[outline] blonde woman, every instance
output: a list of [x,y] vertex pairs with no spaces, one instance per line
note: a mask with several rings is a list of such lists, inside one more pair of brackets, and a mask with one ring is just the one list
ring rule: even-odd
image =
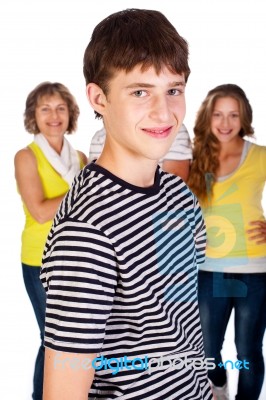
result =
[[236,400],[258,400],[263,383],[264,365],[262,346],[266,317],[266,224],[262,207],[262,194],[266,178],[266,147],[257,145],[244,138],[253,136],[252,119],[252,108],[243,90],[235,84],[225,84],[212,89],[207,95],[198,112],[194,129],[195,134],[192,166],[188,184],[199,200],[203,209],[207,231],[207,244],[206,261],[199,266],[199,304],[206,357],[215,357],[216,368],[209,371],[209,377],[212,382],[215,398],[221,400],[229,399],[226,372],[221,356],[224,337],[230,315],[234,308],[235,342],[238,360],[242,362],[239,372],[238,390]]

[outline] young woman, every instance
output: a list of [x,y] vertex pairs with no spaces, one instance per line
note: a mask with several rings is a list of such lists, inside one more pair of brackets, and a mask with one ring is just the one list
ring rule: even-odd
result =
[[26,221],[22,236],[22,248],[21,255],[23,275],[25,286],[33,307],[40,330],[42,342],[37,357],[35,366],[33,399],[42,400],[44,353],[43,340],[44,336],[45,304],[46,295],[39,277],[43,250],[47,235],[51,227],[53,218],[64,196],[69,189],[75,175],[86,163],[86,156],[81,152],[75,151],[65,137],[65,133],[71,133],[76,130],[79,113],[79,108],[73,96],[65,86],[59,83],[44,82],[37,86],[27,97],[24,118],[24,123],[26,130],[34,135],[34,141],[27,147],[18,151],[15,157],[15,173],[18,189],[22,199]]
[[266,177],[266,147],[257,145],[244,139],[253,136],[252,119],[252,110],[244,91],[235,84],[225,84],[215,88],[208,93],[198,112],[194,129],[194,141],[193,160],[188,184],[199,200],[203,209],[207,231],[207,241],[206,262],[199,266],[199,304],[206,357],[215,357],[216,368],[208,371],[213,387],[213,392],[217,399],[229,399],[226,378],[226,370],[222,365],[221,351],[229,318],[233,308],[235,313],[235,342],[238,360],[243,361],[239,370],[238,390],[236,399],[258,400],[263,383],[264,367],[262,348],[266,319],[266,225],[262,207],[262,194]]

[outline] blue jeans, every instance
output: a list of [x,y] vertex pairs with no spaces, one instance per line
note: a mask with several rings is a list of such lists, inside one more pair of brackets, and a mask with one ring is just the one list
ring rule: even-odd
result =
[[43,344],[44,338],[45,313],[46,301],[46,293],[44,289],[40,280],[40,267],[30,266],[22,263],[22,267],[24,282],[28,295],[32,304],[37,322],[40,330],[41,344],[36,358],[34,374],[33,381],[33,391],[32,398],[35,400],[42,400],[43,384],[44,358],[44,348]]
[[264,376],[264,364],[262,346],[266,323],[266,274],[251,274],[211,272],[199,271],[198,290],[200,315],[202,327],[205,353],[206,357],[215,358],[216,368],[208,371],[209,379],[217,386],[223,386],[226,381],[226,370],[217,366],[222,361],[221,354],[224,338],[228,322],[233,308],[235,312],[235,319],[234,323],[235,331],[235,343],[237,351],[237,359],[242,361],[246,360],[249,364],[249,369],[243,368],[239,370],[239,374],[238,387],[236,399],[241,400],[257,400],[262,388]]

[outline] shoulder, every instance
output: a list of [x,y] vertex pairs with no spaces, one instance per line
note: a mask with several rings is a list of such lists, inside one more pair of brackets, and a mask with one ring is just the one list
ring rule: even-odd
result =
[[[87,165],[78,172],[74,179],[70,189],[66,195],[60,207],[57,212],[55,219],[56,224],[68,217],[76,219],[80,222],[88,221],[91,215],[90,210],[90,200],[97,194],[98,184],[98,180],[97,176],[88,163]],[[96,199],[96,203],[98,204],[100,200]]]
[[88,161],[87,156],[82,151],[78,150],[77,151],[78,155],[83,164],[83,166],[87,165]]
[[99,144],[100,142],[104,142],[106,134],[105,128],[103,126],[100,130],[96,131],[92,138],[91,143],[94,144]]
[[89,156],[89,161],[92,161],[93,159],[97,159],[101,153],[102,150],[105,142],[106,132],[104,126],[103,128],[97,131],[93,136],[90,143]]
[[184,218],[189,221],[190,225],[194,230],[197,225],[197,231],[200,231],[204,229],[204,223],[201,208],[198,201],[196,197],[184,181],[177,176],[167,173],[163,171],[162,178],[165,182],[165,186],[164,191],[167,192],[167,197],[171,198],[172,204],[172,208],[177,215],[186,217]]
[[251,147],[254,148],[254,151],[264,154],[265,154],[266,150],[266,146],[260,145],[253,143],[252,143]]
[[260,170],[264,177],[266,176],[266,146],[258,145],[253,143],[251,147],[252,153],[252,157],[250,158],[249,159],[255,167],[259,165]]
[[185,125],[182,125],[177,133],[173,143],[174,144],[181,146],[185,146],[190,148],[191,146],[191,142],[189,134]]
[[177,137],[176,135],[177,140],[185,139],[190,141],[190,139],[188,131],[185,125],[183,124],[182,124],[178,132]]
[[38,171],[38,167],[37,160],[34,153],[33,152],[30,148],[27,147],[20,150],[15,154],[14,161],[15,176],[17,181],[22,177],[26,177],[27,179],[27,186],[29,177],[31,177],[35,176]]
[[193,194],[187,185],[183,180],[183,179],[178,176],[175,174],[166,171],[160,168],[161,178],[161,185],[165,187],[167,190],[167,192],[171,192],[178,196],[184,197],[194,198]]
[[36,164],[36,159],[34,154],[30,147],[26,147],[24,148],[19,150],[15,155],[14,159],[15,165],[20,164],[28,163],[32,163]]
[[184,124],[183,123],[177,134],[168,152],[164,158],[164,159],[173,160],[181,160],[192,159],[192,147],[190,138],[187,130]]
[[262,162],[266,163],[266,146],[259,145],[254,143],[251,143],[250,148],[250,154],[252,158],[259,162],[260,161],[264,161]]

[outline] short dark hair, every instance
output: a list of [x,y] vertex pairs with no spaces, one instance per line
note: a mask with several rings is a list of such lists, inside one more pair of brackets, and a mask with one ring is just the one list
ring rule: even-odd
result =
[[40,133],[39,127],[36,122],[35,112],[38,104],[39,99],[45,96],[51,96],[57,94],[61,96],[63,100],[67,103],[69,114],[69,123],[67,131],[68,135],[73,132],[77,129],[77,122],[80,112],[79,108],[76,101],[74,97],[70,92],[68,88],[62,84],[57,82],[52,83],[47,81],[39,84],[28,94],[26,101],[26,105],[24,115],[24,124],[25,128],[29,133],[36,134]]
[[[188,64],[188,45],[185,39],[179,35],[175,28],[161,12],[153,10],[137,9],[127,9],[113,14],[103,20],[95,27],[90,41],[85,51],[83,62],[83,72],[85,77],[86,83],[94,83],[101,87],[104,93],[108,95],[108,85],[109,81],[117,70],[131,71],[137,65],[141,65],[142,71],[153,66],[158,74],[165,65],[173,72],[180,74],[184,73],[186,82],[191,71]],[[102,118],[96,111],[96,118]]]

